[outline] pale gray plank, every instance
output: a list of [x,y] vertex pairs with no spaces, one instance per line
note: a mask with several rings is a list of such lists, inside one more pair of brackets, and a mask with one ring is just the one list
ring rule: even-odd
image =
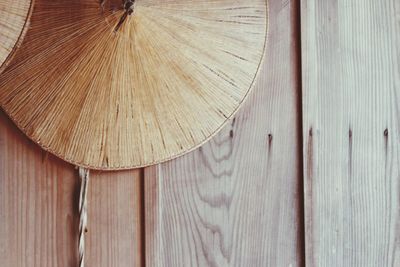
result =
[[329,1],[305,0],[301,6],[302,30],[303,114],[304,156],[305,161],[306,233],[306,266],[400,266],[398,245],[400,236],[399,203],[399,156],[400,148],[399,139],[400,67],[400,2],[396,0],[375,1],[371,0],[349,1],[345,0]]

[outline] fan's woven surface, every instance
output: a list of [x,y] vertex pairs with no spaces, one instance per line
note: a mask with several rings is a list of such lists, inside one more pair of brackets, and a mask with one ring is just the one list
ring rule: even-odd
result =
[[49,151],[72,163],[83,166],[100,169],[119,169],[145,166],[173,158],[198,146],[212,136],[237,109],[251,88],[264,53],[267,23],[267,0],[137,0],[132,14],[115,34],[114,29],[124,12],[121,8],[121,1],[105,1],[102,8],[95,0],[35,0],[29,28],[22,44],[9,66],[0,77],[0,104],[20,128],[33,140]]
[[14,49],[18,44],[19,40],[22,40],[22,36],[24,32],[25,24],[27,21],[31,4],[31,0],[0,0],[0,71],[5,68],[6,64],[10,58]]

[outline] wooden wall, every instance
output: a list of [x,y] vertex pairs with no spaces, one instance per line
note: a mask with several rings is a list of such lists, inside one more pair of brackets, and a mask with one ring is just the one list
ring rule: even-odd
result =
[[[89,219],[87,238],[87,266],[121,267],[138,266],[391,266],[400,266],[400,179],[400,126],[399,122],[400,80],[400,2],[396,0],[325,1],[314,0],[270,0],[269,36],[266,60],[254,91],[236,117],[214,138],[200,149],[178,159],[142,170],[118,172],[92,172],[88,197]],[[79,180],[74,167],[44,152],[20,133],[5,115],[0,112],[0,267],[77,267],[77,245]]]

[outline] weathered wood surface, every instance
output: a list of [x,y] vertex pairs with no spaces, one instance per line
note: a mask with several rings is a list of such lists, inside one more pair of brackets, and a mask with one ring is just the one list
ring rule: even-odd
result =
[[400,236],[399,199],[399,160],[400,146],[399,142],[400,64],[400,2],[396,0],[378,1],[373,0],[353,1],[340,0],[336,1],[323,1],[307,0],[302,2],[302,59],[303,81],[303,127],[305,168],[306,256],[307,266],[400,266],[399,241]]
[[301,173],[299,137],[301,132],[298,117],[300,106],[298,95],[300,91],[297,71],[296,36],[297,38],[296,9],[293,1],[271,0],[270,5],[269,47],[266,60],[255,89],[239,114],[209,143],[192,153],[171,162],[145,169],[145,188],[146,266],[302,266],[302,217],[300,209],[299,197]]
[[[0,266],[9,267],[73,267],[77,266],[77,252],[79,179],[73,166],[45,153],[37,146],[24,137],[4,114],[0,111]],[[89,207],[89,220],[87,237],[87,266],[140,266],[142,250],[141,249],[139,220],[140,197],[139,191],[140,171],[129,171],[113,173],[93,173],[90,180],[88,201]]]

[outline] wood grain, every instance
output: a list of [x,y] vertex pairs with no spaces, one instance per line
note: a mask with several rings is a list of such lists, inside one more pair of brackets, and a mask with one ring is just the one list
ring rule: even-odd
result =
[[141,218],[142,196],[140,189],[142,188],[142,170],[130,170],[132,171],[112,172],[91,172],[88,200],[88,231],[86,235],[86,252],[87,266],[106,267],[137,267],[142,266],[142,255],[144,255],[141,238],[142,238]]
[[72,166],[52,156],[48,156],[37,146],[28,141],[2,112],[0,112],[0,228],[0,252],[1,266],[8,267],[20,267],[25,266],[34,267],[77,266],[77,233],[78,229],[77,200],[79,192],[79,181]]
[[208,140],[236,111],[248,94],[258,72],[265,49],[266,22],[267,6],[266,0],[195,0],[141,0],[135,2],[134,11],[116,32],[116,26],[125,12],[120,0],[104,1],[104,8],[95,0],[35,0],[29,28],[24,39],[9,66],[0,77],[0,105],[25,134],[48,151],[74,164],[94,169],[128,169],[150,165],[173,158],[191,150]]
[[[77,253],[79,178],[74,167],[44,152],[36,145],[29,141],[23,135],[1,111],[0,113],[0,265],[6,267],[74,267],[78,265],[78,257]],[[107,173],[95,172],[91,174],[88,199],[89,209],[88,227],[86,248],[87,266],[103,266],[110,267],[141,266],[142,259],[140,219],[139,215],[141,206],[139,184],[141,180],[140,170],[134,171]]]
[[302,266],[302,251],[300,197],[299,190],[301,175],[299,138],[301,132],[298,117],[300,105],[298,101],[299,87],[298,89],[296,42],[296,10],[294,2],[273,0],[270,4],[269,46],[265,63],[254,92],[237,116],[214,138],[200,149],[171,162],[145,169],[145,188],[146,266]]
[[15,50],[18,48],[22,41],[27,28],[29,24],[28,19],[30,15],[31,5],[32,0],[0,0],[0,73],[4,70],[14,54]]
[[368,0],[358,1],[322,1],[308,0],[302,2],[302,17],[303,123],[305,171],[306,221],[306,261],[308,266],[400,266],[400,252],[399,248],[400,228],[399,160],[400,146],[399,139],[400,67],[400,2],[395,0],[381,1]]

